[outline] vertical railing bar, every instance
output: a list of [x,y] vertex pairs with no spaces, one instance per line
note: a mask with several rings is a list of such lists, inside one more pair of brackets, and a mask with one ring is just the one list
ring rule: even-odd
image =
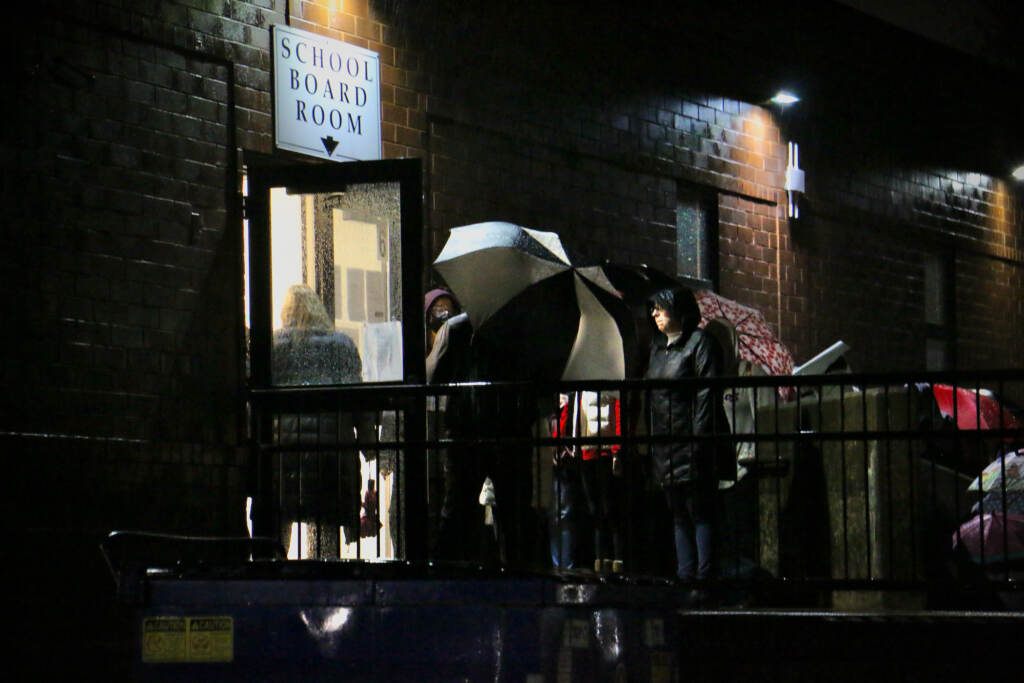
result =
[[[731,550],[734,561],[732,571],[732,577],[739,577],[741,563],[740,559],[742,551],[740,529],[734,529],[730,536],[732,540],[732,546]],[[739,486],[738,459],[740,444],[739,440],[730,440],[730,445],[732,470],[729,474],[733,477],[732,487],[737,490]],[[732,397],[729,407],[732,419],[727,424],[729,435],[735,436],[737,393],[737,388],[733,382],[727,394]],[[723,385],[722,401],[726,395],[725,387]]]
[[[756,439],[753,442],[753,482],[755,503],[753,507],[754,525],[755,561],[759,565],[764,561],[762,544],[761,511],[762,502],[761,495],[761,481],[762,471],[760,465],[760,441]],[[752,433],[756,436],[759,432],[759,387],[755,386],[749,389],[752,414]]]
[[634,509],[634,487],[637,483],[632,479],[637,450],[635,439],[635,425],[632,418],[634,414],[633,401],[633,389],[627,390],[626,385],[621,385],[619,394],[620,406],[620,424],[623,440],[620,450],[620,475],[622,479],[622,508],[620,512],[624,515],[623,528],[623,558],[625,565],[625,571],[636,571],[637,567],[635,545],[637,540],[627,531],[635,528]]
[[[774,497],[776,509],[775,514],[775,535],[777,547],[776,551],[780,577],[782,576],[782,512],[783,508],[782,497],[782,483],[781,468],[782,458],[781,454],[782,442],[779,438],[781,431],[781,420],[779,408],[779,392],[777,386],[772,386],[772,392],[774,419],[774,430],[773,434],[776,438],[773,445],[775,465],[774,470],[776,474],[774,481],[775,493]],[[794,442],[791,457],[791,468],[795,468],[798,444]],[[790,481],[790,494],[792,491],[792,481]]]
[[[919,512],[916,495],[918,480],[920,473],[920,461],[914,458],[913,437],[908,436],[906,440],[907,463],[909,486],[909,507],[911,518],[910,540],[911,544],[911,578],[919,578],[922,569],[918,562],[918,536],[921,532],[919,528]],[[907,382],[905,395],[906,417],[905,424],[909,427],[911,423],[911,411],[912,395],[911,384]]]
[[[286,480],[285,467],[285,451],[280,450],[270,455],[277,460],[277,496],[276,507],[277,505],[275,524],[280,543],[285,546],[285,554],[290,549],[291,535],[290,522],[287,538],[281,538],[286,516],[284,515],[285,509]],[[281,444],[283,414],[277,414],[276,433],[272,434],[272,444]]]
[[[539,510],[543,500],[542,479],[543,455],[538,439],[541,422],[537,408],[541,405],[541,399],[534,388],[530,399],[531,409],[530,433],[532,437],[533,444],[530,450],[530,455],[532,464],[531,471],[533,478],[533,494],[536,498]],[[537,539],[542,539],[544,536],[540,529],[535,527],[535,531],[538,535]],[[531,555],[537,551],[531,548]]]
[[[844,572],[844,578],[850,578],[849,565],[848,534],[847,468],[846,453],[846,439],[844,435],[840,440],[841,482],[841,491],[843,542]],[[839,398],[840,432],[845,435],[845,382],[839,382]]]
[[[954,441],[954,472],[952,478],[954,510],[958,518],[960,514],[960,487],[958,474],[964,470],[966,466],[961,431],[959,427],[958,390],[957,380],[955,378],[950,382],[952,406],[952,414]],[[962,542],[960,527],[958,524],[956,532],[958,544]]]
[[[806,448],[808,453],[810,452],[802,440],[802,436],[804,429],[802,398],[802,387],[797,387],[795,391],[796,399],[796,404],[795,408],[796,412],[794,421],[796,432],[794,436],[792,471],[792,477],[795,478],[796,474],[796,454],[798,449],[802,450]],[[801,578],[805,581],[809,578],[805,563],[805,568],[802,573],[803,574]],[[791,484],[791,496],[792,494],[792,482]]]
[[[406,559],[409,555],[408,544],[408,518],[409,512],[406,499],[406,487],[410,484],[406,480],[407,475],[404,466],[408,455],[406,451],[406,427],[404,423],[408,421],[406,414],[407,410],[403,410],[396,407],[394,411],[395,427],[394,439],[396,447],[392,476],[395,482],[392,505],[398,505],[397,515],[393,518],[397,521],[397,529],[396,556]],[[429,486],[429,482],[425,481],[421,485]],[[422,452],[425,458],[426,450],[422,448]]]
[[[998,411],[998,427],[1000,435],[997,441],[997,454],[1000,464],[1000,480],[1001,512],[1003,521],[1002,538],[1002,552],[1003,578],[1008,581],[1010,574],[1008,522],[1006,464],[1006,450],[1005,441],[1001,433],[1004,428],[1002,398],[1005,394],[1005,388],[1002,378],[997,384],[999,390],[995,397]],[[980,482],[979,486],[984,499],[984,485]],[[981,412],[979,408],[979,420]]]
[[[382,473],[383,455],[380,447],[381,433],[384,427],[383,409],[379,406],[375,411],[374,427],[373,431],[374,441],[374,461],[376,465],[374,469],[374,476],[376,503],[376,521],[377,525],[374,544],[377,558],[382,558],[383,539],[384,533],[383,520],[381,516],[380,502],[382,497]],[[360,518],[359,543],[361,547],[362,534],[361,520]],[[370,511],[367,510],[369,524],[374,522],[369,516]]]
[[[893,512],[894,508],[893,487],[892,438],[887,436],[884,442],[885,473],[886,485],[886,497],[885,514],[879,518],[887,520],[887,547],[888,561],[887,574],[890,579],[895,577],[895,537],[894,532],[895,520]],[[884,429],[887,433],[891,432],[890,407],[890,384],[886,381],[883,385],[883,394],[882,413],[884,417]],[[913,511],[911,510],[910,514],[913,519]]]
[[[910,474],[910,487],[909,494],[911,518],[910,531],[910,556],[911,578],[919,578],[922,574],[923,567],[919,565],[918,548],[918,535],[922,532],[919,526],[918,489],[918,478],[921,474],[921,461],[913,457],[913,436],[907,436],[906,443],[906,449],[907,469]],[[906,382],[906,423],[908,427],[912,424],[920,427],[920,423],[911,422],[911,396],[918,395],[911,393],[911,384]]]
[[[816,390],[816,398],[817,410],[816,423],[818,431],[823,431],[822,429],[824,422],[824,391],[826,386],[832,387],[832,383],[827,380],[827,377],[817,381]],[[825,440],[819,438],[817,444],[818,451],[821,457],[823,475],[827,470]],[[830,560],[828,572],[830,576],[822,577],[830,580],[834,578],[835,570]],[[828,507],[829,495],[827,489],[827,474],[824,484],[826,487],[826,507]],[[832,554],[830,549],[830,558]]]
[[[973,461],[971,467],[971,472],[977,469],[976,465],[980,458],[982,450],[981,430],[980,381],[976,377],[972,387],[975,409],[974,429],[971,435]],[[979,481],[979,493],[981,498],[979,508],[981,533],[979,534],[980,552],[979,560],[982,567],[987,566],[986,553],[986,540],[984,530],[984,494],[983,487]],[[954,390],[954,406],[958,404]],[[995,521],[990,517],[989,525]]]
[[873,544],[873,531],[871,521],[871,504],[875,483],[871,481],[871,470],[870,465],[871,455],[871,443],[868,437],[868,409],[867,404],[868,388],[866,384],[861,390],[860,395],[862,428],[863,469],[864,493],[863,491],[864,508],[866,564],[867,576],[869,581],[873,579],[873,563],[874,559]]

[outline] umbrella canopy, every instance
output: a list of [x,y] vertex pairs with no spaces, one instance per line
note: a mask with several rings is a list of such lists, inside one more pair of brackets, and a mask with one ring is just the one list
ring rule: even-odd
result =
[[[943,416],[955,419],[958,429],[977,430],[1003,429],[1018,430],[1024,429],[1024,425],[1020,419],[1004,405],[988,390],[953,386],[941,384],[933,384],[932,390],[938,407]],[[1015,440],[1013,435],[1005,437],[1006,442]]]
[[606,262],[601,266],[611,282],[622,295],[627,304],[641,306],[643,314],[647,315],[647,302],[651,296],[661,290],[684,286],[681,282],[661,271],[644,265],[637,266],[611,262]]
[[490,374],[492,379],[622,379],[626,374],[626,355],[623,348],[630,336],[628,314],[616,290],[599,267],[579,268],[572,266],[557,235],[503,222],[489,222],[455,228],[433,265],[463,305],[476,331],[474,342],[491,348],[491,358],[502,358],[501,369]]
[[1000,492],[1004,487],[1008,491],[1024,491],[1024,448],[1015,452],[1004,454],[997,458],[984,469],[979,477],[972,481],[968,487],[968,491],[980,489],[985,492]]
[[458,298],[474,327],[478,328],[501,307],[532,284],[570,269],[571,265],[556,233],[533,230],[507,222],[486,222],[451,229],[448,240],[434,263],[435,267]]
[[725,319],[734,327],[737,335],[737,352],[741,358],[761,368],[769,375],[792,375],[794,357],[775,334],[760,311],[726,298],[709,290],[699,290],[694,292],[702,314],[702,326],[706,326],[712,320]]
[[1005,493],[1000,489],[989,491],[980,502],[972,506],[972,513],[985,512],[1007,512],[1020,514],[1024,515],[1024,489],[1012,490],[1008,489]]
[[960,526],[958,531],[953,534],[953,549],[961,544],[976,563],[989,563],[1024,559],[1024,515],[1010,513],[1005,515],[1001,513],[974,515]]

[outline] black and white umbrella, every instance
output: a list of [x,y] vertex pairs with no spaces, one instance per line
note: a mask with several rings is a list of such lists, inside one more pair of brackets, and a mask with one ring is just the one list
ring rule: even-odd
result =
[[631,340],[630,319],[620,297],[600,267],[573,267],[557,234],[530,229],[507,222],[487,222],[452,229],[448,241],[433,265],[460,301],[474,327],[478,339],[517,357],[507,359],[523,371],[517,373],[518,378],[575,380],[624,378],[626,374],[626,354],[623,347]]

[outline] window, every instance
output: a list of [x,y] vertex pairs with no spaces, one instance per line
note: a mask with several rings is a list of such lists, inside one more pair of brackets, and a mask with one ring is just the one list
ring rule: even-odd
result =
[[924,255],[924,315],[927,332],[925,353],[927,370],[949,370],[955,368],[955,342],[953,268],[954,264],[952,254],[929,253]]
[[678,276],[694,285],[716,289],[718,281],[718,231],[717,198],[715,193],[704,188],[688,185],[680,185],[677,192],[676,223],[677,234],[676,243],[676,271]]

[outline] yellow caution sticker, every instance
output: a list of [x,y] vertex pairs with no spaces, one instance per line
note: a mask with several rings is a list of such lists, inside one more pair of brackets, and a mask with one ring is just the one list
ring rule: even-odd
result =
[[142,661],[146,663],[203,662],[229,662],[233,660],[233,618],[226,616],[203,616],[199,617],[149,617],[142,620]]

